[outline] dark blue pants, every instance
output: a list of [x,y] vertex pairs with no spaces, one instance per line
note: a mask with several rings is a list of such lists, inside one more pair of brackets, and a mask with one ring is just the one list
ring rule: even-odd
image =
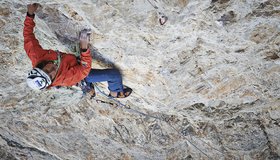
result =
[[89,83],[98,82],[102,82],[107,81],[108,83],[108,89],[113,92],[123,92],[123,88],[122,77],[119,71],[115,69],[91,69],[90,73],[88,75],[85,79],[86,82]]

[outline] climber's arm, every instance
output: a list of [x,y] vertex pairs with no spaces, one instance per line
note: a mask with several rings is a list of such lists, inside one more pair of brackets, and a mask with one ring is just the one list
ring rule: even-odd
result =
[[34,19],[35,15],[34,13],[37,9],[38,8],[38,4],[27,5],[28,10],[27,15],[24,22],[23,37],[24,35],[24,48],[28,56],[31,60],[33,62],[40,57],[41,57],[44,52],[42,51],[44,51],[33,33],[35,25]]
[[80,81],[86,77],[89,73],[91,69],[92,59],[92,58],[89,47],[90,33],[86,30],[82,30],[80,33],[80,39],[81,57],[81,63],[76,65],[76,66],[71,67],[70,70],[67,71],[67,76],[65,77],[71,77],[71,80],[69,81],[76,83]]
[[66,74],[67,75],[65,76],[70,78],[69,82],[77,83],[78,82],[85,78],[89,73],[91,69],[92,59],[92,57],[89,49],[85,49],[87,50],[83,50],[81,54],[81,63],[74,66],[69,69]]

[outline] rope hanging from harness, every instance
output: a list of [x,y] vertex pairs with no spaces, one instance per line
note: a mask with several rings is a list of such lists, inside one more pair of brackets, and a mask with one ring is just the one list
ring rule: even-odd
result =
[[56,71],[54,79],[56,78],[58,71],[60,68],[61,61],[62,57],[60,56],[62,56],[60,52],[57,50],[56,49],[57,56],[57,60],[53,60],[53,62],[56,66],[57,65]]
[[[97,87],[98,92],[102,94],[102,95],[106,97],[110,100],[112,100],[118,104],[113,106],[120,107],[126,109],[126,111],[130,112],[131,113],[135,113],[144,116],[156,119],[163,122],[167,123],[168,125],[169,126],[181,136],[188,142],[204,155],[209,159],[213,159],[204,151],[198,147],[184,135],[182,135],[182,133],[169,123],[161,118],[162,117],[155,116],[148,114],[142,112],[135,109],[133,109],[129,106],[125,104],[124,104],[112,97],[108,97],[95,83],[94,85],[96,89]],[[113,105],[113,103],[104,101],[102,100],[96,99],[97,104],[98,102],[105,103],[112,105]],[[224,153],[213,147],[210,148],[212,148],[219,152],[223,155],[224,155]]]

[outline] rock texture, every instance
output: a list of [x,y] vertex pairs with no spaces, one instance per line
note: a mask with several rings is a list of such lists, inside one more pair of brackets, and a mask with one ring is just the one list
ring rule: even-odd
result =
[[[80,90],[63,88],[40,92],[31,91],[25,83],[26,73],[31,68],[31,64],[23,49],[23,39],[22,32],[27,2],[20,0],[1,0],[0,5],[0,98],[0,157],[5,160],[22,159],[44,159],[48,160],[69,159],[73,160],[112,159],[229,159],[280,159],[280,27],[280,0],[272,0],[141,0],[105,1],[93,0],[69,1],[65,0],[39,1],[42,6],[36,14],[36,36],[44,48],[55,49],[71,53],[75,53],[75,39],[77,31],[84,27],[91,28],[93,32],[91,42],[94,59],[93,68],[108,68],[114,66],[120,68],[123,74],[125,84],[133,88],[135,92],[128,98],[120,101],[131,109],[104,103],[83,96]],[[99,83],[99,88],[107,93],[106,83]],[[98,93],[96,99],[109,102],[102,94]],[[159,19],[168,17],[167,23],[160,25]]]

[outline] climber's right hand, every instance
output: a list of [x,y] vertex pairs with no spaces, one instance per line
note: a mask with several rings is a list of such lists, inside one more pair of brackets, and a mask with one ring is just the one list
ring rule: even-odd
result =
[[38,10],[39,4],[38,3],[34,3],[32,4],[28,4],[27,6],[27,10],[28,14],[33,15],[34,13],[35,11],[36,13],[37,8]]
[[80,47],[83,51],[84,50],[89,48],[89,44],[91,31],[88,29],[83,29],[80,33],[79,37],[80,43]]

